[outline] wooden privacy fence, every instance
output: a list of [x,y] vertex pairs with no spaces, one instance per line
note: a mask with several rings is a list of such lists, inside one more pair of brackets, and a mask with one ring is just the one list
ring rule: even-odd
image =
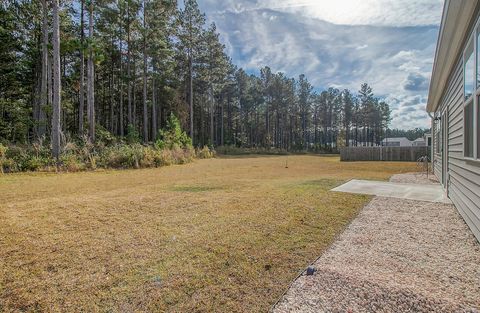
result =
[[430,147],[421,146],[401,147],[383,147],[378,146],[374,147],[346,147],[340,148],[340,157],[341,161],[414,161],[418,161],[422,157],[427,155],[430,160]]

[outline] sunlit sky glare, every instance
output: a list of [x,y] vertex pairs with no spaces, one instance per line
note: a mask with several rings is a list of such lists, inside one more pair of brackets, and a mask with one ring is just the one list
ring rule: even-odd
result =
[[427,94],[444,0],[257,0],[198,0],[201,10],[206,13],[209,22],[215,22],[228,52],[235,64],[252,73],[258,73],[258,68],[268,65],[275,71],[281,71],[292,77],[304,73],[318,90],[329,87],[346,88],[356,91],[362,82],[368,82],[373,88],[376,95],[385,98],[393,110],[392,128],[430,127],[425,108]]

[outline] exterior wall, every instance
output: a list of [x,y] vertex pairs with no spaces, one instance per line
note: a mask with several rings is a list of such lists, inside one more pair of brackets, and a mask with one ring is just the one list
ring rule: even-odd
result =
[[[446,108],[448,108],[448,131],[447,144],[444,148],[448,154],[447,182],[446,187],[448,195],[476,237],[480,242],[480,163],[465,160],[463,156],[463,135],[464,131],[463,110],[463,62],[459,56],[457,64],[450,75],[448,83],[441,101],[440,108],[436,116]],[[434,171],[438,178],[442,181],[442,157],[441,153],[437,153],[436,145],[438,145],[436,138],[437,134],[436,129],[442,124],[434,122],[432,126],[434,138],[433,142],[434,156]]]

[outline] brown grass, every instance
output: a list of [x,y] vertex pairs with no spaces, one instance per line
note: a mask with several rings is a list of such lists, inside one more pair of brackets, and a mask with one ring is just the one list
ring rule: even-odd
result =
[[266,312],[299,271],[324,250],[367,201],[369,197],[329,192],[331,188],[353,178],[372,179],[386,179],[394,173],[409,172],[416,169],[413,163],[340,163],[337,157],[303,156],[288,156],[288,168],[284,168],[287,157],[229,158],[202,160],[186,165],[143,170],[107,171],[67,174],[21,174],[0,176],[0,311],[101,312],[165,311],[172,312]]

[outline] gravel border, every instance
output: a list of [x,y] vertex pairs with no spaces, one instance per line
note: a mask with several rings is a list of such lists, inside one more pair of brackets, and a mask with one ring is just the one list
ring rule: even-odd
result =
[[[317,271],[313,276],[302,275],[295,280],[286,294],[274,308],[272,312],[478,312],[480,308],[480,245],[457,212],[453,205],[401,199],[375,197],[360,213],[339,238],[314,264]],[[416,174],[402,174],[393,176],[390,181],[427,183],[426,178]]]
[[428,185],[435,184],[439,184],[439,181],[437,177],[432,174],[428,175],[423,172],[419,172],[421,173],[414,173],[398,174],[391,177],[390,181],[393,182],[399,183],[430,184]]

